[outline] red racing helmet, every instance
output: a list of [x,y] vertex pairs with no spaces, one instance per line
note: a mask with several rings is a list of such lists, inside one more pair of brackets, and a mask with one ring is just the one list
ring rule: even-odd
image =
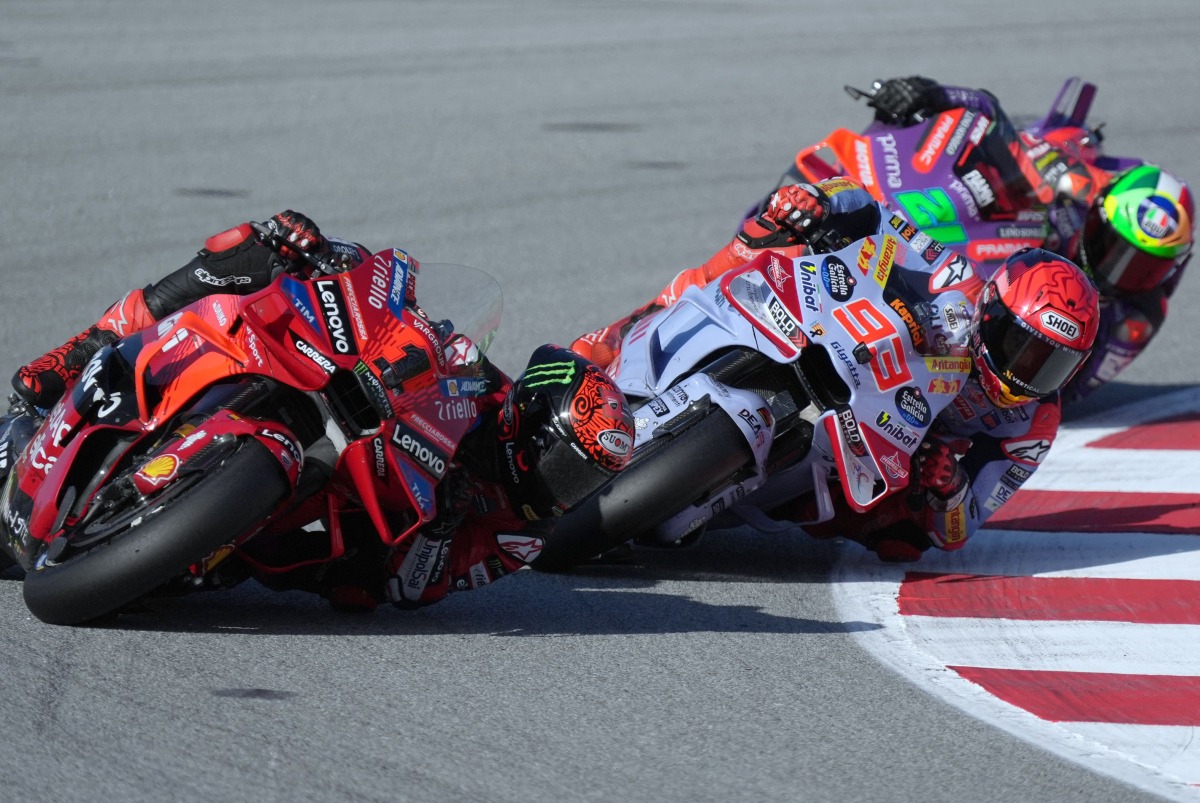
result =
[[1064,386],[1089,355],[1099,328],[1098,292],[1094,284],[1075,263],[1043,249],[1026,248],[1009,257],[984,286],[974,313],[976,329],[971,340],[971,353],[985,394],[997,407],[1015,407],[1055,393]]
[[632,458],[635,425],[628,402],[611,378],[596,365],[571,350],[549,344],[536,349],[522,375],[514,383],[497,415],[498,432],[504,464],[501,472],[515,508],[531,520],[567,512],[611,480]]

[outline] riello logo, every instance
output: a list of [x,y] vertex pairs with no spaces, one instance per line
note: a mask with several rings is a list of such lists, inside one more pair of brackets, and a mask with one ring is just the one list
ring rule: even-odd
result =
[[1051,330],[1059,333],[1069,340],[1073,340],[1078,337],[1080,330],[1079,324],[1067,317],[1053,310],[1048,310],[1041,313],[1040,319],[1043,326]]

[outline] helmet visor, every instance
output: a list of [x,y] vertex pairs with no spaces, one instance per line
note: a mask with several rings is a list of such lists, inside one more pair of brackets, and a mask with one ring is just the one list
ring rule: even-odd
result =
[[541,456],[535,470],[549,496],[548,505],[556,504],[566,510],[571,510],[601,487],[612,477],[611,473],[593,463],[581,450],[565,440],[555,439]]
[[1106,220],[1101,209],[1101,204],[1092,204],[1085,225],[1082,240],[1082,253],[1087,266],[1099,288],[1108,292],[1117,291],[1128,293],[1136,293],[1151,289],[1159,285],[1175,266],[1174,258],[1153,255],[1139,248],[1124,237]]
[[1088,355],[1087,351],[1075,350],[1054,341],[1036,331],[1015,315],[996,296],[986,303],[980,333],[984,344],[989,365],[1001,380],[1032,397],[1046,396],[1059,391]]

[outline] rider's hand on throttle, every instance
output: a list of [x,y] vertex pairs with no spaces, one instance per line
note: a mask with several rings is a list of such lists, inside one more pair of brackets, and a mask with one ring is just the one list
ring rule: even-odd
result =
[[325,250],[326,242],[317,225],[309,217],[291,210],[287,210],[276,215],[265,223],[285,244],[279,250],[280,255],[289,260],[296,260],[300,256],[296,251],[312,254],[316,254]]
[[804,230],[822,218],[824,212],[819,199],[798,185],[789,185],[781,188],[774,193],[763,216],[778,226],[798,230]]
[[918,454],[918,460],[920,468],[920,482],[923,487],[942,497],[948,497],[958,492],[965,481],[965,476],[953,451],[945,444],[926,442],[921,444]]
[[876,82],[877,87],[874,96],[868,101],[868,105],[876,109],[876,119],[883,122],[901,125],[907,125],[915,122],[919,119],[916,115],[934,112],[939,98],[940,85],[931,79],[920,76],[901,77]]

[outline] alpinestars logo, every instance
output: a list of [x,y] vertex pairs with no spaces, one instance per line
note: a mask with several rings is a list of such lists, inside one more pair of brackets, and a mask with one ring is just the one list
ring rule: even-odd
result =
[[558,362],[556,363],[548,363],[532,367],[525,371],[521,380],[527,388],[532,388],[555,384],[564,385],[570,384],[576,376],[577,367],[574,362]]
[[222,277],[215,276],[203,268],[199,267],[195,269],[194,274],[198,280],[206,284],[219,287],[223,287],[230,284],[241,285],[250,284],[252,280],[250,276],[239,276],[233,275]]
[[1039,465],[1050,449],[1051,441],[1044,438],[1036,438],[1028,440],[1002,442],[1002,450],[1011,459],[1029,465]]
[[543,539],[534,537],[511,534],[497,534],[496,539],[499,546],[507,552],[527,564],[537,558],[543,547]]

